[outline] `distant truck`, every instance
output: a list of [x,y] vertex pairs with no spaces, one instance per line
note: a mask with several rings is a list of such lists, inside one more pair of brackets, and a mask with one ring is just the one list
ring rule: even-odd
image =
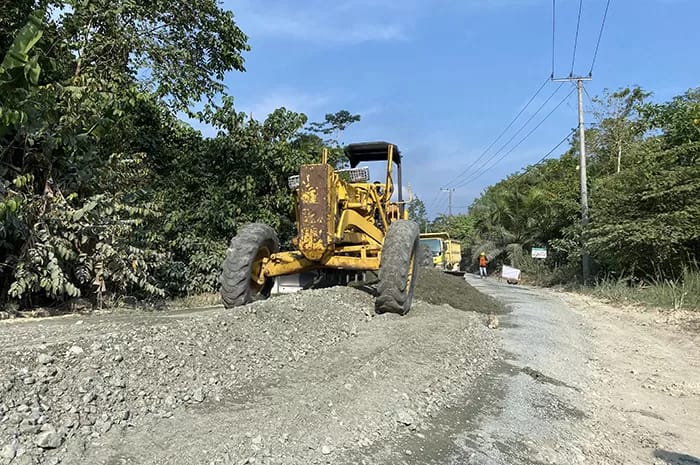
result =
[[429,250],[432,256],[433,266],[447,272],[455,272],[459,273],[459,268],[461,260],[461,242],[449,238],[449,233],[443,232],[436,233],[426,233],[420,234],[420,244],[428,250]]

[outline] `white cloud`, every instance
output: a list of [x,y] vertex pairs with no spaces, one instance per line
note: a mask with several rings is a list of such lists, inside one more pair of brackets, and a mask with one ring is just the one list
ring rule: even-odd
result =
[[306,115],[311,116],[327,106],[332,99],[326,95],[308,93],[291,89],[277,89],[263,96],[257,100],[249,102],[243,101],[236,105],[237,109],[253,116],[254,119],[263,120],[272,112],[277,108],[284,107],[288,110],[308,114]]
[[437,8],[448,8],[456,13],[468,11],[519,6],[536,4],[539,0],[333,0],[299,0],[292,2],[288,0],[223,0],[223,6],[233,11],[239,24],[245,33],[249,35],[252,41],[264,38],[286,39],[327,45],[352,44],[371,42],[408,40],[417,23]]
[[261,38],[277,38],[335,45],[340,44],[356,44],[366,42],[403,40],[407,38],[414,16],[412,2],[402,3],[383,0],[374,1],[364,0],[340,0],[333,2],[318,0],[308,0],[304,2],[292,2],[276,0],[225,0],[224,5],[235,13],[239,26],[254,40]]

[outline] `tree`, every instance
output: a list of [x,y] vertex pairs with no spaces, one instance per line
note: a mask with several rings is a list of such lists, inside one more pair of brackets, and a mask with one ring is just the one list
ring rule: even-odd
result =
[[605,89],[603,96],[594,98],[593,102],[599,106],[594,112],[598,123],[595,131],[596,137],[592,139],[597,142],[598,147],[594,148],[593,152],[616,153],[616,165],[615,172],[620,173],[623,150],[630,147],[635,141],[639,141],[645,129],[638,121],[639,111],[645,101],[651,94],[638,87],[626,88],[611,93]]
[[155,155],[166,146],[153,135],[166,133],[173,121],[172,112],[204,97],[211,98],[223,88],[220,81],[225,70],[243,69],[241,52],[247,50],[246,37],[236,26],[231,13],[220,9],[214,0],[195,5],[185,2],[109,2],[101,0],[49,1],[26,18],[27,9],[0,10],[0,23],[14,25],[12,47],[5,53],[0,78],[2,97],[0,104],[0,250],[1,275],[0,294],[3,302],[10,296],[28,305],[79,295],[121,295],[126,292],[164,293],[156,281],[156,270],[166,261],[167,253],[158,247],[160,241],[143,227],[160,215],[158,197],[150,185]]
[[[275,226],[284,242],[294,234],[292,199],[287,180],[302,164],[316,161],[325,142],[317,135],[302,131],[308,117],[281,107],[259,122],[235,110],[233,97],[225,95],[214,105],[224,71],[243,70],[242,53],[248,49],[245,36],[237,27],[230,12],[220,9],[214,0],[195,5],[182,0],[149,2],[92,0],[45,1],[46,8],[29,17],[27,8],[0,9],[0,24],[14,25],[12,46],[0,73],[0,305],[12,300],[24,306],[55,303],[79,295],[99,301],[131,294],[138,297],[182,295],[216,291],[226,245],[241,224],[259,220]],[[202,99],[208,103],[196,116],[219,129],[216,137],[208,138],[177,119],[177,112]],[[328,116],[324,130],[338,139],[341,131],[360,117],[340,112]]]
[[[539,272],[543,263],[533,264],[524,251],[535,245],[546,245],[550,254],[543,265],[559,275],[556,280],[573,280],[578,273],[582,243],[592,254],[598,276],[630,274],[641,279],[676,279],[685,267],[693,266],[700,251],[700,180],[700,129],[695,121],[700,111],[700,90],[694,89],[665,103],[644,103],[649,93],[633,87],[594,99],[600,106],[596,113],[598,120],[588,139],[592,155],[590,162],[590,227],[584,236],[580,225],[577,162],[577,141],[574,136],[570,149],[560,157],[531,167],[488,188],[468,211],[475,225],[471,241],[497,260],[503,260]],[[621,151],[627,161],[618,172]]]
[[307,129],[313,135],[320,134],[327,136],[323,141],[323,145],[330,147],[329,154],[329,163],[334,166],[341,167],[347,166],[348,163],[342,148],[342,144],[339,140],[340,134],[347,129],[350,125],[360,121],[361,115],[352,115],[348,110],[340,110],[339,112],[326,114],[323,122],[311,122]]
[[409,219],[415,221],[419,226],[421,231],[426,231],[428,225],[428,221],[427,212],[424,202],[419,198],[417,196],[413,196],[413,198],[407,202],[407,208]]
[[70,68],[74,81],[85,82],[81,77],[111,82],[131,83],[135,80],[174,109],[187,110],[190,105],[204,97],[210,100],[224,89],[222,81],[225,72],[233,70],[244,71],[243,52],[248,50],[247,37],[237,26],[232,13],[221,8],[216,0],[205,0],[194,3],[183,0],[154,0],[147,2],[135,0],[70,0],[60,1],[53,0],[49,3],[57,13],[50,20],[56,24],[62,47],[76,57]]

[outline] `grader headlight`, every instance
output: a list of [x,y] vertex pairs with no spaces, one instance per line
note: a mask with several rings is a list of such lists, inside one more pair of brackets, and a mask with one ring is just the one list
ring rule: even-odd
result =
[[294,190],[298,188],[299,186],[300,176],[298,175],[293,175],[288,178],[288,185],[290,189]]
[[[340,169],[335,171],[341,179],[351,183],[366,182],[370,179],[369,167],[356,167],[358,168]],[[291,190],[296,190],[299,186],[300,179],[299,175],[293,175],[288,178],[288,185]]]

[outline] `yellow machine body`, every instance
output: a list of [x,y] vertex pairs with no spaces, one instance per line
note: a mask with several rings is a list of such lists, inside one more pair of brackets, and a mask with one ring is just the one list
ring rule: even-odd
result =
[[301,166],[295,193],[296,224],[298,235],[291,241],[296,250],[275,253],[264,258],[257,281],[261,284],[267,278],[303,272],[322,268],[359,271],[378,270],[384,238],[391,222],[397,219],[407,219],[407,213],[400,196],[398,202],[390,201],[394,191],[393,164],[398,166],[398,186],[400,186],[400,157],[393,144],[386,144],[386,178],[384,183],[356,182],[347,179],[348,175],[355,173],[358,169],[336,170],[327,162],[327,153],[324,149],[322,163]]

